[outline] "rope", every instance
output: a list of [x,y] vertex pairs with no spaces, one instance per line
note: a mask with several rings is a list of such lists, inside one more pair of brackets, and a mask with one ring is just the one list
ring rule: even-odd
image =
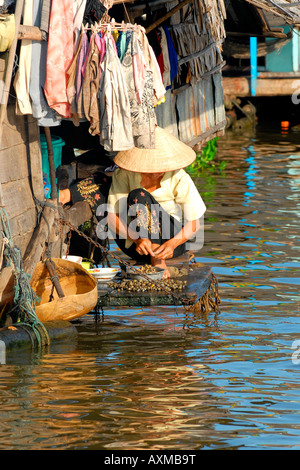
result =
[[0,213],[3,230],[1,233],[3,238],[3,243],[5,244],[4,255],[9,266],[13,266],[13,273],[15,281],[14,292],[13,307],[9,310],[8,314],[13,314],[14,323],[18,323],[21,327],[23,324],[31,327],[35,334],[37,342],[40,347],[45,344],[51,344],[47,330],[37,317],[35,309],[35,304],[37,297],[30,285],[29,278],[25,272],[23,266],[23,261],[21,251],[18,247],[14,246],[10,228],[9,219],[6,210],[2,207],[0,207]]
[[[182,297],[182,296],[176,294],[170,289],[161,285],[158,281],[153,280],[143,273],[141,273],[139,269],[133,266],[113,253],[109,252],[109,250],[101,245],[73,226],[68,222],[62,219],[58,219],[58,222],[69,227],[70,229],[74,231],[80,236],[86,239],[91,243],[92,243],[102,251],[106,257],[109,255],[116,260],[122,265],[122,264],[127,267],[136,272],[147,280],[155,284],[159,284],[161,289],[170,295],[171,295],[184,306],[187,311],[191,312],[195,312],[199,310],[199,308],[202,312],[205,304],[205,310],[208,305],[217,312],[218,310],[218,306],[221,302],[218,293],[218,283],[216,278],[212,273],[212,281],[210,286],[208,290],[201,299],[195,302],[191,299]],[[209,296],[208,292],[211,288],[215,296],[215,301]]]

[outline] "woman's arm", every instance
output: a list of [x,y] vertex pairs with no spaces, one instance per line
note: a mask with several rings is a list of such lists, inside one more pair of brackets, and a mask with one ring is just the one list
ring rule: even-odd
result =
[[67,203],[71,202],[71,193],[69,189],[67,188],[68,189],[60,190],[59,191],[59,202],[63,205],[67,204]]
[[123,238],[131,241],[136,244],[136,251],[141,255],[149,255],[153,257],[155,256],[153,249],[158,246],[153,244],[149,239],[145,238],[139,238],[138,233],[134,231],[120,218],[119,214],[111,213],[108,212],[107,216],[107,220],[108,226],[113,233],[118,235]]

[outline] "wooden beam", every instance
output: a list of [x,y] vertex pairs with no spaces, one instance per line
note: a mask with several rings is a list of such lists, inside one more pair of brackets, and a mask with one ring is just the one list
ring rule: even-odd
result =
[[143,11],[146,10],[146,9],[148,5],[150,7],[151,11],[154,11],[160,8],[165,6],[166,4],[170,3],[175,0],[153,0],[155,1],[147,2],[147,5],[144,3],[139,4],[135,5],[129,7],[131,13],[138,14]]
[[157,20],[151,25],[146,28],[146,34],[148,33],[157,27],[165,21],[172,16],[178,11],[183,8],[183,7],[189,3],[191,3],[191,0],[182,0],[184,1],[180,3],[172,9],[165,15]]
[[21,25],[19,26],[18,35],[18,39],[21,40],[25,39],[28,40],[43,41],[42,31],[37,27],[31,26]]
[[242,32],[226,32],[226,36],[229,37],[256,37],[260,39],[270,38],[285,39],[287,38],[287,34],[279,32],[269,31],[267,32],[260,33]]
[[[295,77],[289,78],[262,78],[258,77],[257,80],[256,96],[264,97],[279,96],[291,96],[298,90],[300,90],[300,79]],[[243,97],[251,96],[250,83],[250,77],[223,77],[223,86],[224,94],[228,96]]]

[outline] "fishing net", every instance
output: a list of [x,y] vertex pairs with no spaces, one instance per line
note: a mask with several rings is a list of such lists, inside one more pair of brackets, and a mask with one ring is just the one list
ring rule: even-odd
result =
[[28,276],[24,270],[21,250],[14,245],[12,237],[7,213],[4,208],[0,207],[0,216],[2,225],[2,229],[1,233],[4,245],[3,256],[5,260],[6,266],[12,266],[14,279],[14,296],[12,305],[10,309],[6,314],[12,318],[14,324],[18,324],[18,326],[24,325],[31,328],[34,332],[39,346],[49,344],[49,337],[47,331],[44,326],[39,320],[36,314],[35,305],[37,298],[30,284]]

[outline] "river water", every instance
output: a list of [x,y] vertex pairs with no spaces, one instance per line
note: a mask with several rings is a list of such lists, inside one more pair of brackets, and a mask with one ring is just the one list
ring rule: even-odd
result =
[[116,309],[104,309],[104,322],[96,322],[93,315],[87,316],[78,328],[79,338],[66,344],[51,345],[50,351],[11,353],[0,367],[0,450],[163,450],[276,449],[297,450],[300,445],[300,301],[299,287],[300,283],[300,134],[281,135],[279,129],[258,127],[254,133],[239,135],[227,135],[219,140],[217,160],[227,160],[227,168],[221,173],[211,172],[195,180],[207,206],[205,222],[205,245],[195,260],[210,265],[218,279],[222,302],[220,314],[211,313],[206,317],[186,316],[180,307]]

